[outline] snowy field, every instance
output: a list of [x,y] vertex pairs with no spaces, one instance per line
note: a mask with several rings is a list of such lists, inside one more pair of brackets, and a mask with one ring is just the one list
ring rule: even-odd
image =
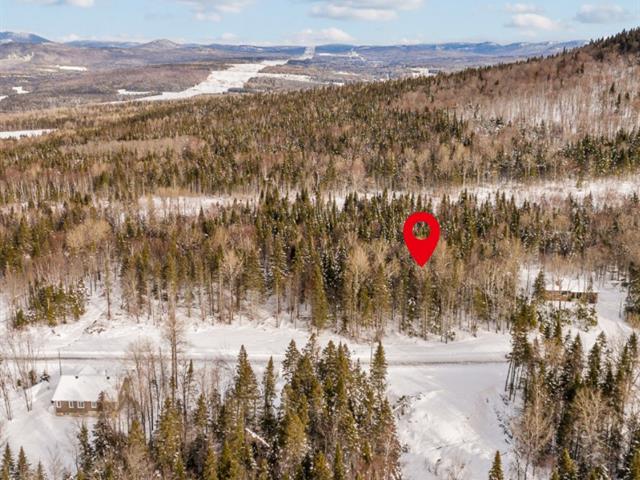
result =
[[138,100],[145,101],[161,101],[183,99],[205,94],[221,94],[235,88],[241,88],[252,78],[258,75],[259,72],[270,66],[286,65],[287,60],[276,60],[274,61],[264,61],[260,63],[254,63],[234,64],[225,70],[214,70],[205,81],[195,86],[180,92],[164,92],[159,95],[144,97]]
[[[390,332],[383,341],[389,365],[389,392],[397,414],[399,439],[406,448],[402,458],[405,479],[412,480],[458,478],[472,480],[485,477],[495,451],[500,450],[508,466],[511,456],[504,429],[510,411],[502,397],[507,368],[506,355],[510,349],[509,334],[481,330],[476,337],[459,331],[456,341],[446,344],[435,339],[425,341]],[[162,331],[160,323],[146,317],[137,322],[116,309],[112,321],[107,320],[105,299],[96,293],[90,300],[87,311],[80,321],[53,328],[40,327],[31,329],[32,338],[38,338],[39,365],[51,375],[51,382],[33,387],[34,409],[27,414],[22,400],[17,394],[14,403],[16,418],[0,427],[3,437],[16,449],[22,444],[30,458],[48,463],[53,460],[72,468],[74,455],[71,439],[77,430],[79,420],[54,416],[50,403],[59,374],[72,374],[89,365],[98,371],[120,372],[127,368],[127,349],[135,342],[146,341],[162,346]],[[245,345],[256,372],[260,373],[271,355],[280,364],[287,345],[293,338],[300,347],[308,341],[309,333],[304,324],[293,325],[283,314],[278,325],[268,310],[257,310],[237,318],[233,325],[214,324],[197,319],[197,312],[187,319],[184,311],[178,311],[187,326],[183,354],[199,365],[224,365],[232,372],[240,346]],[[626,337],[632,330],[619,319],[625,293],[618,285],[609,282],[597,286],[600,296],[597,308],[600,326],[582,335],[587,349],[601,330],[610,338]],[[348,343],[353,357],[368,367],[372,354],[372,344],[366,341],[357,342],[331,333],[323,333],[318,340],[325,345],[329,340]],[[536,267],[522,273],[522,287],[537,273]]]

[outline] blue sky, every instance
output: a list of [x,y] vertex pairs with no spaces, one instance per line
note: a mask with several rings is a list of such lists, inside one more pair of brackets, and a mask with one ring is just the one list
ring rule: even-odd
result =
[[500,3],[466,0],[0,0],[0,30],[25,31],[39,34],[54,40],[92,39],[113,40],[146,40],[166,38],[182,42],[212,43],[293,44],[349,43],[364,44],[435,43],[451,41],[494,41],[498,42],[564,40],[597,38],[640,25],[640,0],[620,0],[612,2],[592,2],[564,0]]

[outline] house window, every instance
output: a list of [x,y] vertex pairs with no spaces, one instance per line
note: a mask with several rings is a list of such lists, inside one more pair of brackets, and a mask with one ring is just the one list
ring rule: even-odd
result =
[[69,403],[69,407],[70,409],[74,409],[75,407],[75,401],[70,401]]
[[91,408],[93,409],[97,409],[97,402],[92,401],[91,404]]
[[78,409],[84,409],[84,401],[79,401],[78,404]]
[[56,408],[58,409],[62,408],[62,402],[60,401],[56,401]]

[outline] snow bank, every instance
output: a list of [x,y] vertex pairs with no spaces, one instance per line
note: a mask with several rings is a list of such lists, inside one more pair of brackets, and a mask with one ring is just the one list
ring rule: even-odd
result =
[[16,139],[24,137],[33,137],[43,135],[55,131],[52,129],[40,129],[38,130],[33,130],[11,131],[0,131],[0,139],[10,139],[14,138]]
[[407,447],[407,451],[401,458],[404,478],[418,480],[452,478],[472,480],[485,477],[490,468],[492,459],[497,449],[509,459],[509,448],[499,419],[505,408],[501,400],[507,369],[507,364],[487,365],[457,365],[414,367],[397,367],[390,370],[390,393],[397,395],[406,395],[410,397],[409,405],[401,409],[398,424],[399,441]]

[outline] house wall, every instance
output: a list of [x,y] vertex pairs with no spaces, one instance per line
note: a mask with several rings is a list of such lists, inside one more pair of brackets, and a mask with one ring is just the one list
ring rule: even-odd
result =
[[78,402],[62,401],[58,402],[53,402],[56,415],[86,416],[97,415],[98,411],[98,406],[97,402],[85,401],[83,408],[80,408]]
[[598,293],[594,292],[574,292],[570,291],[550,290],[545,290],[545,299],[549,301],[563,301],[565,302],[576,301],[584,298],[587,302],[591,304],[596,304],[598,301]]

